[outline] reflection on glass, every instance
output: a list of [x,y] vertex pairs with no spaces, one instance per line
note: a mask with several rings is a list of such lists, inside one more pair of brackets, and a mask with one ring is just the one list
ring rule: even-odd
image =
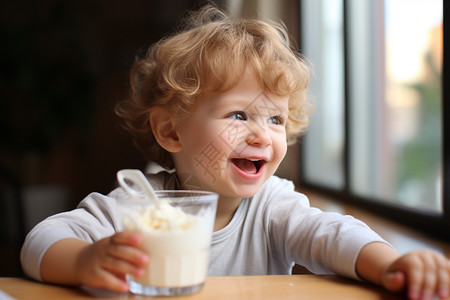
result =
[[443,43],[442,21],[443,15],[442,0],[401,0],[367,1],[353,0],[348,2],[350,10],[349,47],[350,59],[351,139],[350,149],[351,167],[351,190],[360,195],[373,197],[409,207],[436,212],[442,212],[441,189],[441,150],[442,146],[441,133],[441,74]]

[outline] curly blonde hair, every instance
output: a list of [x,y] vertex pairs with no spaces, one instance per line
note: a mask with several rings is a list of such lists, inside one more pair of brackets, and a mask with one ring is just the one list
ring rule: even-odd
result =
[[308,129],[310,109],[304,94],[309,81],[309,69],[298,53],[291,47],[285,27],[254,19],[230,18],[223,12],[212,6],[207,6],[190,15],[182,31],[161,40],[150,47],[145,57],[136,61],[130,74],[131,90],[130,97],[116,106],[116,114],[123,120],[123,126],[133,137],[135,144],[145,157],[169,169],[174,167],[171,155],[156,142],[149,121],[150,111],[156,107],[163,107],[178,117],[186,117],[195,107],[203,92],[224,92],[233,87],[241,78],[246,68],[251,68],[259,79],[265,91],[270,94],[289,97],[289,113],[286,126],[287,142],[291,144]]

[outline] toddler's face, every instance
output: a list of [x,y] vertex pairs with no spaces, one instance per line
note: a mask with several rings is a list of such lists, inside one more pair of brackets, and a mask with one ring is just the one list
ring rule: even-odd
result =
[[[252,196],[270,176],[274,173],[284,157],[287,149],[285,127],[288,114],[288,97],[278,97],[265,94],[252,72],[246,72],[239,84],[227,92],[218,94],[207,94],[202,98],[198,107],[188,119],[177,124],[177,133],[183,149],[173,155],[176,169],[182,183],[186,182],[201,188],[217,192],[223,198],[240,198]],[[188,189],[193,186],[184,186]]]

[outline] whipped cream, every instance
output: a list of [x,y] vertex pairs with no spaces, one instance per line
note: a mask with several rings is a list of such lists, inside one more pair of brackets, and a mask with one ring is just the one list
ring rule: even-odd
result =
[[[167,232],[177,230],[186,230],[195,226],[197,219],[195,216],[183,212],[180,207],[175,207],[166,201],[160,201],[158,204],[144,207],[137,207],[130,215],[130,219],[124,221],[127,223],[130,222],[138,224],[138,227],[142,227],[149,230],[154,230],[162,232]],[[131,224],[124,224],[128,229]]]

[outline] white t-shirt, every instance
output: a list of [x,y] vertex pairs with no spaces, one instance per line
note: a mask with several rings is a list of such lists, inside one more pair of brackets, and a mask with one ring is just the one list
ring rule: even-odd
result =
[[[330,212],[323,212],[319,209],[310,207],[306,196],[295,191],[293,182],[272,176],[253,197],[242,200],[232,220],[225,228],[213,233],[209,269],[209,276],[290,274],[294,263],[304,266],[312,272],[317,274],[334,273],[356,279],[355,264],[360,250],[369,243],[377,241],[386,242],[366,225],[352,217]],[[89,194],[74,210],[54,215],[41,222],[28,234],[21,251],[21,262],[25,274],[37,280],[42,280],[40,274],[40,266],[43,255],[53,243],[66,238],[77,238],[89,242],[93,242],[114,234],[120,227],[120,219],[115,198],[122,190],[116,189],[106,196],[96,193]],[[177,189],[176,175],[166,172],[147,176],[154,189]]]

